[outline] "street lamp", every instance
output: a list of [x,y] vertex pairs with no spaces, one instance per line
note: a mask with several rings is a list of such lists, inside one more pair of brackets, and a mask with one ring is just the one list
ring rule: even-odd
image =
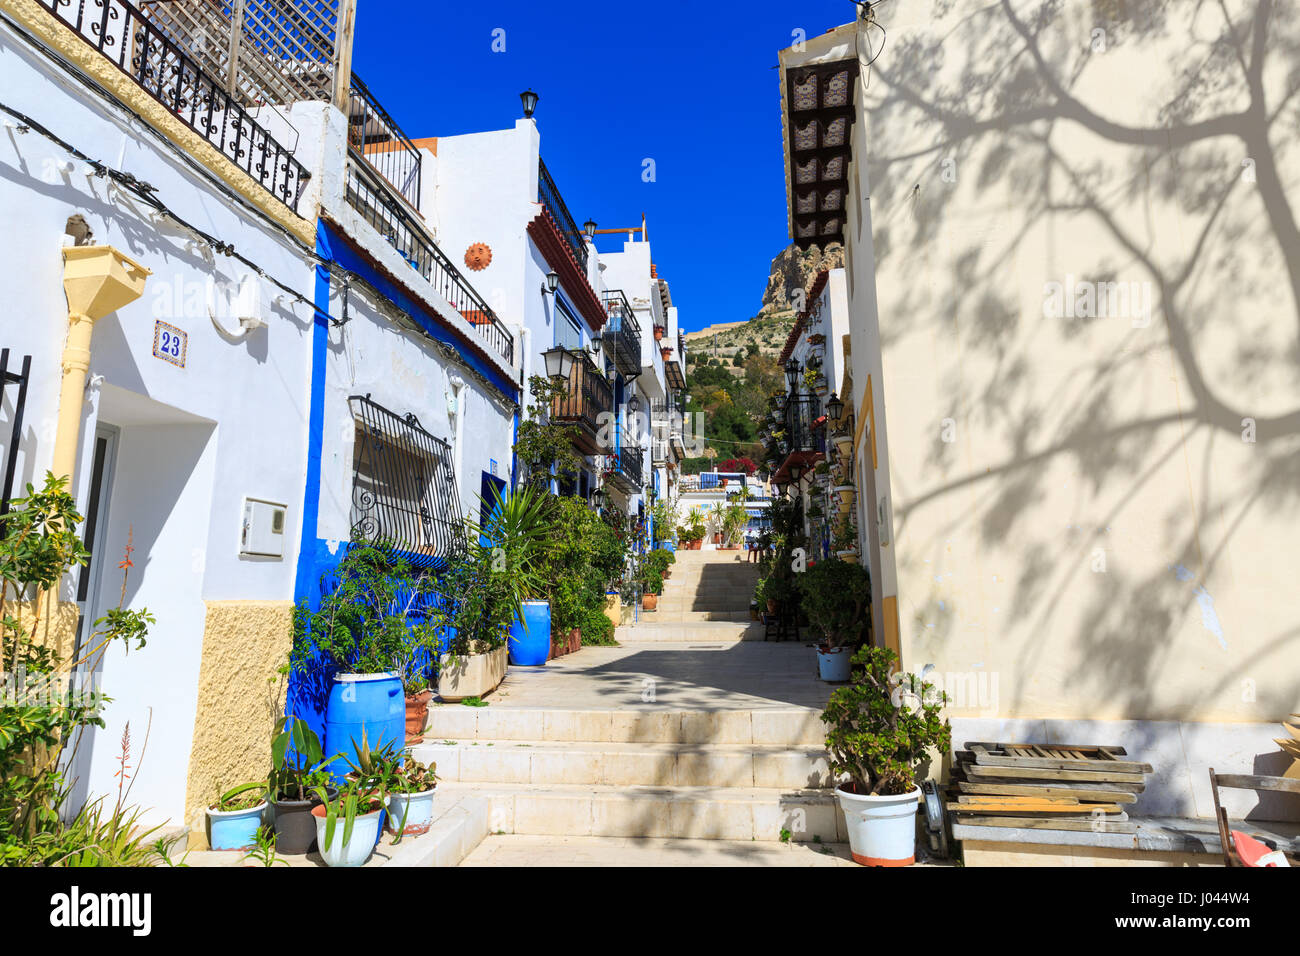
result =
[[800,367],[799,363],[795,358],[791,357],[785,365],[785,371],[788,384],[791,392],[794,392],[798,386],[800,371]]
[[841,417],[844,409],[844,402],[833,391],[826,404],[827,413],[830,419],[837,422]]
[[575,356],[567,349],[561,346],[556,346],[542,353],[546,374],[553,380],[568,381],[575,362]]
[[589,240],[593,240],[597,230],[597,224],[593,219],[588,219],[584,224],[584,232]]
[[642,405],[640,398],[634,394],[628,399],[627,404],[628,409],[634,416],[640,412]]
[[560,284],[560,278],[557,272],[553,270],[548,272],[545,278],[545,282],[542,288],[543,295],[550,294],[554,294],[557,290]]
[[540,96],[530,88],[519,95],[523,108],[525,118],[532,118]]

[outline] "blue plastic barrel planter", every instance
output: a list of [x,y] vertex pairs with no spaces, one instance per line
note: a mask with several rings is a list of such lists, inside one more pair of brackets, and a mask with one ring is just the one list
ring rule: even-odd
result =
[[522,611],[522,619],[517,619],[512,625],[508,641],[510,664],[518,666],[543,666],[549,658],[551,646],[551,626],[549,601],[524,601]]
[[[391,742],[399,753],[405,746],[405,700],[400,679],[390,674],[340,674],[335,676],[327,704],[325,718],[325,750],[327,755],[338,754],[354,759],[356,747],[361,745],[364,730],[366,743],[371,750],[377,750]],[[340,782],[349,769],[347,763],[341,756],[330,763],[329,772]]]

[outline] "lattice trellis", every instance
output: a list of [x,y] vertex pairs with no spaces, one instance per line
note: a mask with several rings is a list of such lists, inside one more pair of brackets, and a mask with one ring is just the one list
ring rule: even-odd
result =
[[283,105],[302,100],[332,100],[337,62],[336,33],[342,0],[141,0],[138,5],[142,15],[193,56],[208,74],[225,81],[226,91],[243,105],[254,107],[269,103]]

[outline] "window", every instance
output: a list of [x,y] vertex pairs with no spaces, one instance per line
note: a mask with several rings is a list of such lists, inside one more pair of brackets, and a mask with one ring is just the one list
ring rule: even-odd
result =
[[582,347],[581,327],[578,321],[560,299],[558,294],[554,297],[555,307],[554,311],[555,321],[555,345],[571,349],[578,349]]
[[356,423],[351,517],[353,534],[395,548],[420,565],[459,552],[463,544],[463,521],[458,489],[448,444],[425,431],[412,413],[403,418],[362,396],[352,396],[348,401]]

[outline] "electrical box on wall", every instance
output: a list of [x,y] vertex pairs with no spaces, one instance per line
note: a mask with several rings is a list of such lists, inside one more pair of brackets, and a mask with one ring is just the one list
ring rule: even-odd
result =
[[240,555],[283,557],[286,514],[286,505],[253,498],[245,498],[244,503],[240,544]]

